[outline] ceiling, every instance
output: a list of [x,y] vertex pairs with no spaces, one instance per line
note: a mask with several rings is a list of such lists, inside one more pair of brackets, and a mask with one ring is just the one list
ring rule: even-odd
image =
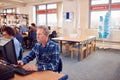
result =
[[49,0],[0,0],[0,9],[1,7],[12,6],[16,6],[16,5],[20,6],[24,5],[23,6],[29,3],[42,2],[47,1]]
[[[37,4],[41,2],[43,3],[46,2],[44,3],[49,2],[47,3],[52,2],[60,2],[64,0],[0,0],[0,8],[8,7],[13,6],[11,7],[16,6],[24,6],[28,4]],[[66,0],[69,1],[75,1],[73,0]]]

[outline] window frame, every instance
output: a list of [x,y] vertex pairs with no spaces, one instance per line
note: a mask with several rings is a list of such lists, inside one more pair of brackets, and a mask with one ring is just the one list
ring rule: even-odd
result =
[[5,8],[7,9],[3,9],[3,13],[5,14],[9,14],[10,13],[6,11],[11,10],[10,14],[15,13],[15,9],[13,8]]
[[[57,18],[57,3],[40,4],[40,5],[37,5],[35,6],[36,7],[36,24],[38,24],[38,22],[37,21],[38,19],[37,18],[38,15],[40,15],[40,14],[37,14],[37,11],[39,11],[39,10],[43,10],[43,14],[45,14],[46,17],[46,20],[45,20],[45,25],[50,26],[50,25],[48,25],[48,21],[49,19],[48,19],[48,16],[49,14],[52,14],[52,12],[50,12],[50,10],[53,10],[53,14],[56,13],[56,18]],[[56,8],[50,8],[50,9],[48,8],[49,5],[53,4],[53,5],[55,4],[56,5]],[[45,5],[45,9],[38,9],[41,5]],[[56,26],[57,26],[57,21],[56,21]],[[54,12],[54,10],[56,10],[56,12]],[[45,13],[44,12],[45,11]],[[56,19],[57,20],[57,19]]]
[[[117,3],[112,3],[112,0],[109,0],[109,4],[107,4],[106,5],[108,5],[108,9],[104,10],[91,10],[91,7],[94,6],[101,6],[105,5],[105,4],[94,5],[90,4],[93,3],[91,1],[93,0],[90,0],[89,7],[89,15],[90,13],[89,18],[89,27],[87,28],[92,29],[98,29],[98,27],[94,28],[93,26],[92,28],[91,22],[91,18],[92,18],[91,14],[92,12],[103,11],[108,11],[109,9],[110,12],[115,11],[120,11],[120,5],[119,7],[120,3],[119,2]],[[112,29],[118,29],[119,31],[120,28],[110,27]],[[117,5],[118,7],[119,8],[116,7]],[[112,25],[111,24],[111,26],[112,26]]]

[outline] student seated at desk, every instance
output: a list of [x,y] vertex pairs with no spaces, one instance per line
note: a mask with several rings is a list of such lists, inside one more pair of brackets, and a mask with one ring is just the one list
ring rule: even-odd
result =
[[18,27],[14,26],[13,28],[14,30],[16,39],[22,44],[23,40],[22,34],[20,33]]
[[[49,39],[49,31],[47,27],[43,26],[39,26],[38,28],[37,26],[37,42],[32,49],[29,54],[20,61],[18,61],[19,66],[20,65],[24,65],[24,66],[23,67],[24,69],[32,71],[40,71],[47,70],[56,71],[54,72],[58,71],[59,58],[59,54],[60,52],[58,44],[54,42]],[[27,64],[27,63],[28,63],[34,59],[35,57],[36,59],[36,65]],[[24,64],[26,64],[25,66]]]
[[23,33],[28,32],[28,27],[24,25],[20,25],[22,26],[19,26],[19,30],[22,35],[22,33],[25,34]]
[[23,53],[23,49],[20,42],[16,39],[17,38],[13,36],[15,36],[15,33],[12,27],[6,26],[2,28],[2,37],[9,39],[13,39],[15,48],[16,56],[17,54],[17,58],[19,61],[22,57]]
[[32,46],[32,44],[33,46],[36,41],[36,27],[31,26],[29,29],[28,37],[29,43],[27,47],[27,48],[31,48]]

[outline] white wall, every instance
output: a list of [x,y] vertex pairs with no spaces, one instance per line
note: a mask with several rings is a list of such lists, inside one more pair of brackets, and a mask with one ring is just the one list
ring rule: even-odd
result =
[[[90,0],[59,0],[49,1],[49,0],[45,2],[40,3],[42,2],[40,2],[32,3],[28,5],[24,6],[20,7],[22,6],[17,7],[17,13],[28,14],[29,14],[29,24],[33,22],[35,22],[33,11],[34,11],[33,8],[34,5],[36,4],[51,3],[56,2],[60,2],[62,1],[62,4],[59,4],[58,12],[59,10],[60,12],[58,16],[59,20],[58,21],[58,27],[62,27],[62,34],[67,35],[71,34],[76,32],[76,29],[80,29],[80,30],[82,33],[82,35],[93,35],[98,36],[98,30],[96,29],[88,29],[89,25],[89,2]],[[120,30],[111,30],[111,34],[108,40],[113,41],[120,41],[120,36],[119,38],[120,32]],[[73,12],[74,16],[74,17],[73,21],[67,21],[63,20],[63,13],[65,12]]]
[[64,17],[63,20],[63,24],[62,22],[63,26],[62,24],[63,30],[63,32],[64,36],[77,32],[75,31],[77,26],[76,25],[76,12],[77,14],[76,6],[77,8],[76,1],[78,0],[63,0],[63,16],[61,17],[65,16],[66,11],[67,12],[71,12],[73,15],[73,19],[69,21],[66,21]]

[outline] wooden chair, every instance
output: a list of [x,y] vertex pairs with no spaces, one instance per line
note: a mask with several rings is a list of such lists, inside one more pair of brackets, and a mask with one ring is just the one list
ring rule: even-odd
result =
[[65,46],[65,51],[68,53],[72,52],[71,51],[71,45],[72,47],[75,43],[71,41],[67,41],[67,42],[61,44],[64,46]]
[[73,58],[74,54],[74,52],[76,52],[76,56],[78,56],[78,49],[80,46],[80,60],[83,60],[84,50],[85,52],[85,58],[87,56],[88,52],[88,40],[85,40],[81,42],[80,45],[79,45],[76,47],[72,47],[71,50],[71,60]]
[[90,52],[90,54],[94,52],[92,51],[95,51],[96,47],[96,38],[90,37],[92,38],[88,38],[88,43],[87,47],[88,49],[88,53],[86,54],[86,58]]
[[93,51],[97,50],[96,49],[96,38],[93,38],[93,44],[92,42]]
[[90,52],[90,55],[93,51],[93,40],[94,42],[93,38],[88,38],[88,52],[87,57]]
[[90,53],[91,53],[96,50],[96,38],[89,38],[88,41],[89,45],[88,48],[90,45]]

